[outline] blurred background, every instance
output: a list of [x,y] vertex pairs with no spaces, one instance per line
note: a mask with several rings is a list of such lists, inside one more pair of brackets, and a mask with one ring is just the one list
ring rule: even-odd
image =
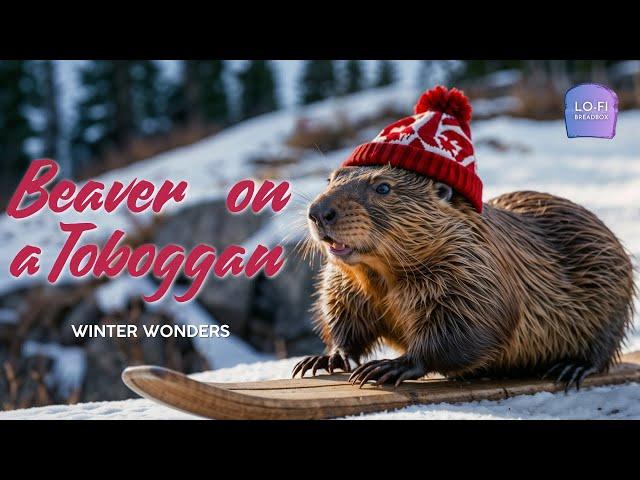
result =
[[[30,161],[45,156],[59,161],[63,177],[80,181],[96,177],[105,183],[137,179],[189,181],[188,200],[159,214],[134,216],[120,209],[112,215],[45,214],[21,221],[0,217],[0,240],[3,246],[0,280],[0,410],[62,403],[133,398],[119,378],[126,365],[155,363],[189,373],[259,361],[321,352],[323,346],[312,330],[309,310],[318,260],[304,259],[296,247],[305,234],[303,208],[323,188],[327,174],[359,143],[370,140],[386,124],[409,114],[420,92],[438,83],[461,88],[471,97],[474,109],[473,132],[486,198],[515,189],[535,189],[569,197],[597,212],[634,254],[640,250],[639,212],[640,188],[640,138],[640,61],[532,60],[305,61],[32,60],[0,62],[0,210],[4,208]],[[195,302],[177,305],[170,297],[159,304],[144,304],[139,295],[154,287],[149,278],[135,281],[122,277],[111,281],[66,279],[50,286],[43,277],[10,279],[7,264],[26,242],[44,247],[43,272],[65,239],[58,230],[58,221],[97,222],[96,240],[103,240],[117,227],[125,230],[130,245],[178,243],[188,248],[204,242],[221,248],[229,244],[284,244],[289,255],[283,272],[276,277],[211,279]],[[615,140],[581,139],[569,141],[563,128],[564,94],[574,83],[595,82],[609,86],[618,93],[621,113]],[[228,339],[141,338],[137,339],[74,338],[70,325],[103,323],[170,324],[228,323],[232,334]],[[290,180],[295,201],[280,215],[229,215],[223,201],[232,182],[246,177]],[[635,332],[627,348],[640,346]]]

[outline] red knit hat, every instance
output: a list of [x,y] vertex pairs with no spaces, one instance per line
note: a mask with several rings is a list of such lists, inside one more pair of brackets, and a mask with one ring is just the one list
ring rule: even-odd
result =
[[390,165],[418,173],[451,186],[456,191],[467,198],[478,212],[482,212],[482,183],[476,172],[476,164],[469,126],[472,109],[467,97],[460,91],[454,88],[448,90],[442,86],[438,86],[422,94],[414,108],[415,114],[404,118],[386,127],[370,142],[358,146],[341,166],[353,166]]

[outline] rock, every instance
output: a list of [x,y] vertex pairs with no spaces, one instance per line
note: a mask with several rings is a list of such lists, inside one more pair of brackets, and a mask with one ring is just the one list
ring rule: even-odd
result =
[[186,373],[192,373],[208,369],[207,363],[195,350],[191,339],[156,336],[147,336],[144,332],[144,326],[173,324],[173,320],[165,314],[147,310],[139,298],[131,299],[126,311],[105,318],[101,323],[132,324],[138,326],[138,336],[126,338],[91,338],[87,340],[85,347],[87,358],[87,369],[81,401],[118,400],[136,397],[121,381],[121,373],[125,367],[145,364],[162,366]]
[[[264,213],[257,215],[249,210],[238,214],[232,214],[227,210],[224,198],[203,203],[185,209],[169,217],[158,227],[153,240],[160,247],[172,243],[180,245],[189,250],[200,243],[212,245],[219,251],[233,244],[241,244],[258,230],[268,219],[268,214]],[[230,276],[221,279],[210,275],[198,296],[198,300],[214,317],[218,322],[229,325],[234,334],[243,335],[246,331],[254,281],[241,275],[237,277]]]
[[312,318],[310,311],[315,290],[315,280],[319,268],[319,264],[311,265],[293,250],[293,244],[285,247],[289,253],[285,265],[276,277],[268,278],[262,276],[258,278],[249,329],[249,338],[256,347],[271,352],[280,350],[278,344],[284,343],[284,351],[277,353],[288,356],[317,353],[323,351],[323,344],[313,329]]
[[78,305],[84,303],[85,299],[92,295],[92,285],[88,283],[81,283],[77,285],[44,285],[28,291],[25,297],[28,307],[22,311],[20,324],[25,333],[25,339],[45,343],[61,343],[61,338],[64,332],[61,328],[70,312]]
[[210,277],[203,287],[197,298],[200,304],[202,304],[218,323],[228,325],[232,334],[236,335],[245,336],[247,331],[255,282],[255,278],[249,279],[242,275],[235,277],[231,276],[221,279],[214,277]]
[[[128,389],[120,379],[121,372],[128,365],[127,356],[123,348],[119,348],[118,339],[94,337],[87,340],[85,347],[87,358],[87,369],[82,394],[80,401],[85,402],[112,400],[121,400],[129,398],[135,398],[135,394]],[[133,339],[120,339],[128,342]]]
[[145,336],[143,327],[146,326],[147,328],[156,325],[161,326],[165,323],[162,317],[156,314],[152,314],[144,312],[137,323],[138,328],[139,342],[143,359],[140,363],[155,365],[166,365],[165,352],[165,343],[167,340],[160,337]]
[[198,204],[184,209],[168,217],[158,226],[154,235],[154,242],[160,247],[171,243],[175,243],[189,249],[200,243],[209,244],[219,249],[231,244],[238,244],[245,240],[258,230],[268,218],[265,214],[256,215],[250,210],[236,214],[230,213],[226,207],[225,198]]
[[182,362],[184,366],[183,372],[187,373],[195,373],[210,370],[213,368],[200,353],[193,349],[187,352],[182,354]]
[[291,340],[286,345],[286,355],[283,355],[283,358],[289,357],[322,354],[325,350],[325,346],[319,336],[314,332],[307,332],[307,334],[303,337]]
[[76,326],[85,325],[94,325],[98,323],[103,315],[98,306],[94,296],[90,295],[85,298],[69,312],[60,325],[60,343],[67,346],[74,345],[82,345],[87,339],[83,337],[76,337],[73,332],[72,325]]

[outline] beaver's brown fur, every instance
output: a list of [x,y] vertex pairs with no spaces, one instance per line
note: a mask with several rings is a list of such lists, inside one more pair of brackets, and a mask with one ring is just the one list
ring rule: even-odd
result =
[[[351,378],[358,382],[397,383],[434,371],[450,377],[531,375],[553,370],[558,380],[578,386],[585,376],[608,368],[618,355],[633,313],[634,285],[631,260],[614,234],[592,213],[571,201],[543,193],[524,191],[502,195],[486,203],[481,215],[459,194],[442,200],[447,191],[442,185],[414,173],[388,167],[346,167],[333,172],[328,188],[310,205],[312,244],[328,256],[321,274],[316,311],[318,329],[329,350],[328,355],[309,357],[298,364],[293,374],[311,369],[350,369],[349,359],[357,362],[383,340],[405,352],[399,359],[369,362],[356,370]],[[338,247],[338,254],[329,253],[332,241]]]

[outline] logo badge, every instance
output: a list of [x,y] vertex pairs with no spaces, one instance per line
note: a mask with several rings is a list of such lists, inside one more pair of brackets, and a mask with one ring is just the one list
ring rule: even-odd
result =
[[590,83],[576,85],[567,91],[565,97],[565,121],[568,138],[585,137],[591,137],[612,139],[615,135],[615,131],[618,109],[618,97],[614,91],[603,85]]

